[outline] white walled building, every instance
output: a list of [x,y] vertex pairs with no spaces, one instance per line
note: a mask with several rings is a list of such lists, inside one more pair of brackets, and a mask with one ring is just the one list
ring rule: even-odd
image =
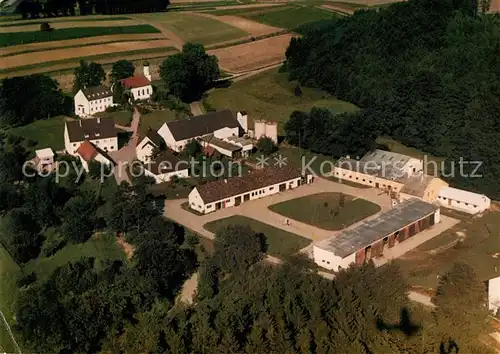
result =
[[134,101],[139,100],[146,100],[150,98],[153,93],[153,88],[151,82],[151,76],[149,70],[149,65],[145,64],[143,68],[143,75],[139,75],[127,78],[120,80],[121,83],[125,90],[129,90],[131,94]]
[[230,110],[222,110],[224,111],[212,112],[207,114],[179,120],[171,121],[163,124],[157,132],[162,137],[169,148],[179,153],[190,140],[210,135],[222,140],[232,137],[239,137],[241,132],[246,128],[240,125],[240,121],[246,126],[247,116],[240,113],[240,119],[234,116]]
[[111,89],[105,86],[97,86],[95,87],[90,87],[79,90],[74,97],[74,106],[75,114],[81,117],[87,117],[99,112],[104,112],[108,107],[113,106],[113,95]]
[[84,141],[88,141],[95,145],[98,148],[106,152],[118,150],[118,142],[117,131],[112,118],[93,118],[90,119],[66,120],[65,125],[64,137],[65,143],[65,149],[68,154],[76,156],[77,154],[77,150]]
[[189,204],[190,208],[204,214],[216,211],[220,209],[239,205],[248,201],[264,197],[298,187],[303,184],[311,183],[314,180],[312,175],[302,176],[301,171],[290,166],[280,167],[270,167],[259,170],[253,170],[247,175],[240,177],[233,177],[209,182],[194,188],[189,195]]
[[146,135],[139,143],[136,147],[136,156],[138,160],[144,163],[151,161],[154,149],[158,149],[164,144],[161,136],[156,132],[150,129]]
[[450,187],[445,187],[440,190],[437,200],[439,204],[445,207],[460,211],[471,214],[475,214],[486,210],[490,208],[491,201],[488,197],[484,195],[471,192]]
[[51,170],[53,166],[54,162],[54,153],[51,148],[43,148],[45,149],[40,149],[35,151],[37,168],[40,170]]
[[152,160],[145,163],[144,167],[146,167],[144,171],[146,176],[154,177],[156,183],[167,182],[171,180],[173,176],[177,176],[179,178],[185,178],[189,177],[189,162],[181,161],[170,152],[166,151],[160,154],[159,156]]
[[440,222],[440,211],[438,206],[414,198],[406,200],[378,217],[341,232],[327,239],[318,242],[313,245],[313,258],[316,264],[324,268],[336,271],[347,268],[352,264],[360,264],[372,258],[382,256],[386,250],[396,246],[401,242],[411,237],[418,237],[418,233]]
[[82,164],[82,166],[87,173],[89,170],[89,166],[88,166],[91,161],[96,161],[102,164],[112,166],[113,162],[111,158],[97,148],[93,144],[88,141],[84,141],[77,149],[76,154],[79,158]]
[[488,305],[489,310],[493,312],[495,315],[500,308],[500,276],[488,280],[487,283]]

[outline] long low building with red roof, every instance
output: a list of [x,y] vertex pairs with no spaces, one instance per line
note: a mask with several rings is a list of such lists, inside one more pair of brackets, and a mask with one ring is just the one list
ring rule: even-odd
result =
[[194,188],[189,195],[189,204],[190,208],[204,214],[212,212],[220,209],[239,205],[244,202],[264,197],[298,187],[303,184],[307,184],[313,181],[313,175],[303,175],[299,169],[289,166],[282,167],[270,167],[252,171],[247,175],[218,180],[200,185]]

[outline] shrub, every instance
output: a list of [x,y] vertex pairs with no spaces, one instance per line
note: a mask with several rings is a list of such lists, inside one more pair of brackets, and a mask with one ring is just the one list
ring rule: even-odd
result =
[[115,106],[110,106],[106,108],[105,112],[110,113],[116,112],[117,111],[121,109],[121,107],[117,105]]
[[18,288],[19,287],[21,287],[29,285],[33,283],[37,280],[37,277],[35,273],[33,272],[30,273],[25,275],[22,275],[17,281]]
[[40,31],[45,32],[49,32],[53,30],[53,29],[48,22],[44,22],[42,23],[41,23],[40,27]]

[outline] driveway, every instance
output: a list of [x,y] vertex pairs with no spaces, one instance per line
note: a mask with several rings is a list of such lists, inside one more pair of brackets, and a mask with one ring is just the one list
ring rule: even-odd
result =
[[[268,209],[270,205],[297,198],[319,193],[330,192],[340,192],[362,198],[377,204],[381,207],[381,211],[359,222],[361,222],[375,218],[382,212],[389,210],[391,208],[391,204],[389,196],[374,188],[364,189],[360,189],[330,181],[322,178],[316,177],[314,182],[310,184],[301,186],[295,189],[243,203],[239,206],[220,210],[200,217],[181,208],[182,204],[188,201],[187,199],[175,200],[167,200],[165,204],[165,216],[179,223],[208,238],[213,239],[213,234],[204,229],[203,225],[209,222],[236,215],[241,215],[252,218],[267,224],[304,237],[315,241],[324,239],[332,236],[340,232],[326,230],[293,220],[290,220],[290,225],[284,225],[284,217]],[[358,223],[355,223],[347,228],[355,227]]]
[[118,185],[123,181],[131,183],[127,171],[127,164],[132,161],[136,156],[135,149],[139,141],[139,135],[138,130],[141,116],[138,110],[135,107],[134,111],[131,126],[127,131],[132,132],[132,135],[126,145],[125,145],[117,151],[109,152],[110,157],[114,160],[116,164],[113,169],[113,173]]

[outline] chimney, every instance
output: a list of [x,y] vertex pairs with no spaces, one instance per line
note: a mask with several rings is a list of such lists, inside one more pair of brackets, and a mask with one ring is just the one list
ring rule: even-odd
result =
[[227,179],[224,179],[224,183],[228,184],[227,183]]
[[82,119],[79,119],[79,124],[81,128],[82,126]]
[[99,125],[101,121],[99,117],[97,118],[97,122]]

